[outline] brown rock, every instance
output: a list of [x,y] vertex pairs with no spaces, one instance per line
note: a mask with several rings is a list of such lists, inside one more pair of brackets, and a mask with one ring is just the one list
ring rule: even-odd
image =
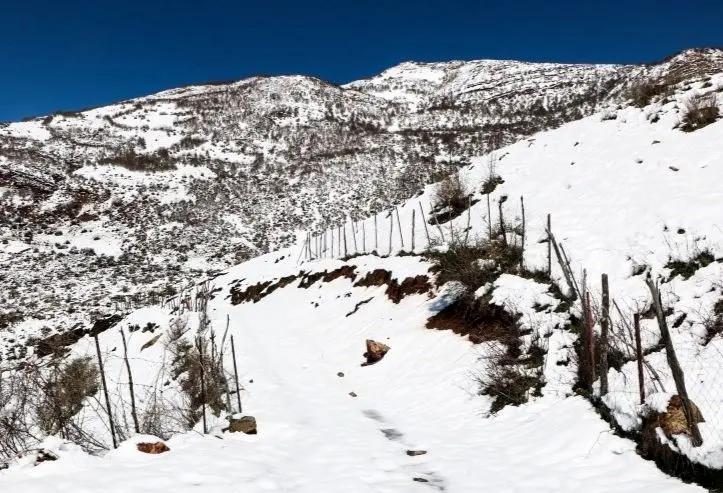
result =
[[226,430],[232,433],[235,433],[239,432],[247,434],[257,434],[257,427],[255,418],[252,416],[244,416],[240,418],[230,418],[229,425]]
[[138,443],[137,446],[138,451],[149,454],[158,454],[165,453],[171,449],[163,442],[159,441],[154,443]]
[[[690,435],[690,431],[688,425],[685,415],[682,398],[678,395],[674,395],[669,401],[666,412],[657,416],[658,425],[662,429],[666,436],[670,438],[674,435],[679,434],[685,434]],[[691,401],[690,402],[693,418],[696,423],[704,422],[705,421],[698,407]]]
[[389,346],[379,342],[369,339],[365,341],[367,350],[364,354],[364,357],[368,360],[361,365],[363,366],[371,365],[381,360],[389,350]]

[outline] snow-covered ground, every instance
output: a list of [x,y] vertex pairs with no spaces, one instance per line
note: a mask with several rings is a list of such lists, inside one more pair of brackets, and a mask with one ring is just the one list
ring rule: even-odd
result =
[[[256,416],[260,434],[251,436],[214,432],[204,437],[196,431],[174,437],[167,442],[171,451],[155,457],[137,452],[134,443],[153,438],[136,437],[101,457],[91,456],[54,438],[43,444],[61,458],[32,468],[21,461],[0,474],[0,487],[3,491],[42,492],[50,491],[173,492],[282,491],[307,492],[505,491],[526,492],[599,491],[632,492],[649,491],[682,492],[704,491],[670,478],[636,455],[633,442],[616,437],[582,397],[566,397],[561,387],[553,387],[530,405],[505,409],[492,418],[484,418],[486,400],[476,395],[473,377],[482,348],[452,333],[425,329],[426,318],[445,304],[443,296],[411,295],[394,304],[385,294],[386,287],[353,287],[351,280],[343,277],[327,282],[318,281],[306,290],[295,282],[254,303],[229,304],[226,288],[216,295],[208,314],[219,332],[230,317],[230,332],[234,335],[243,390],[244,412]],[[164,354],[161,342],[140,350],[155,334],[135,331],[129,341],[137,389],[144,389],[158,378]],[[128,417],[126,383],[117,328],[100,335],[116,414]],[[235,279],[245,279],[243,285],[296,272],[293,262],[276,261],[279,255],[267,255],[232,270],[213,284],[220,287]],[[426,273],[430,265],[411,257],[384,259],[370,256],[352,260],[359,277],[377,268],[389,269],[399,278]],[[373,366],[360,367],[366,338],[382,341],[392,347],[384,359]],[[153,320],[166,324],[171,314],[157,307],[136,313],[120,327]],[[520,295],[519,281],[510,278],[499,285],[498,303]],[[108,441],[108,434],[89,407],[86,422],[96,421],[98,437]],[[92,340],[85,338],[73,351],[93,354]],[[332,271],[341,261],[318,261],[312,268]],[[550,326],[551,339],[569,340],[570,334]],[[372,298],[353,314],[346,316],[360,302]],[[552,368],[560,352],[553,350],[549,364]],[[425,455],[409,456],[408,450],[425,450]],[[147,404],[141,390],[140,406]]]

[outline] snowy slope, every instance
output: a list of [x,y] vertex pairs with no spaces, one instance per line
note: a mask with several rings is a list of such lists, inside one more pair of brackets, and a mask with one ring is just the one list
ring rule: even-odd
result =
[[[171,452],[154,458],[137,453],[133,443],[154,438],[137,437],[102,457],[93,457],[53,438],[43,445],[59,454],[60,460],[33,468],[19,464],[0,474],[0,486],[11,491],[40,492],[48,488],[101,490],[110,492],[167,490],[220,492],[239,488],[245,491],[353,492],[370,491],[478,491],[480,487],[497,491],[578,491],[583,485],[590,491],[704,491],[669,478],[636,455],[632,443],[609,434],[606,426],[582,398],[566,398],[554,390],[526,407],[505,409],[493,418],[482,418],[484,400],[475,396],[469,376],[477,366],[481,348],[449,332],[423,329],[425,320],[444,300],[424,294],[412,295],[396,304],[387,299],[383,287],[355,289],[349,279],[340,278],[327,283],[319,281],[306,290],[291,283],[256,303],[228,304],[226,288],[217,295],[209,314],[216,329],[222,328],[228,315],[237,344],[243,391],[244,412],[257,416],[259,436],[184,434],[168,441]],[[248,284],[297,272],[294,265],[272,254],[241,265],[213,283],[222,286],[242,277]],[[119,342],[116,330],[101,335],[116,415],[124,413],[125,375],[117,350]],[[382,267],[400,278],[427,272],[429,265],[411,257],[359,257],[349,262],[360,275]],[[155,360],[154,369],[162,368],[163,353],[157,348],[135,352],[152,335],[135,332],[129,341],[139,390],[159,377],[142,365]],[[392,347],[385,359],[373,366],[359,367],[366,337],[383,341]],[[173,317],[166,310],[138,313],[123,324]],[[306,268],[331,271],[343,263],[338,261],[318,261]],[[92,351],[92,341],[83,340],[74,351]],[[358,302],[371,298],[355,315],[346,316]],[[564,331],[555,330],[551,340],[570,338]],[[426,450],[425,455],[407,456],[407,450]],[[97,436],[109,437],[100,423]],[[88,409],[85,420],[93,420],[93,411]]]

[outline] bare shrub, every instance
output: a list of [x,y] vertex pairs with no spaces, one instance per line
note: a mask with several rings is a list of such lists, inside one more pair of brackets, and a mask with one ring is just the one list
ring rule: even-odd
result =
[[67,435],[69,426],[73,418],[82,408],[86,398],[95,394],[99,388],[99,372],[91,358],[87,357],[73,359],[60,365],[52,367],[49,374],[40,380],[43,401],[37,411],[37,423],[41,430],[48,435],[62,434]]
[[483,366],[480,372],[475,375],[480,395],[487,395],[494,399],[489,412],[494,413],[509,405],[516,406],[526,403],[531,395],[541,395],[541,389],[544,384],[544,380],[541,366],[532,368],[528,365],[520,362],[511,360],[509,354],[509,349],[502,344],[494,344],[489,346],[489,353],[482,358]]
[[688,132],[697,130],[715,122],[719,117],[720,109],[719,111],[717,95],[713,92],[708,94],[692,96],[685,102],[681,130]]
[[449,207],[455,210],[462,210],[466,208],[468,203],[468,193],[466,185],[457,172],[450,175],[438,184],[435,193],[435,204],[439,207]]

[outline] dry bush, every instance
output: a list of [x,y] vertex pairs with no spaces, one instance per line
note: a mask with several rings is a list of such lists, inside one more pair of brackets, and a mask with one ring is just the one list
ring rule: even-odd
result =
[[[480,395],[487,395],[494,399],[489,412],[494,413],[509,405],[516,406],[526,403],[531,395],[541,395],[541,389],[544,384],[544,379],[541,365],[531,368],[529,364],[511,360],[508,349],[502,344],[494,344],[489,347],[489,354],[482,358],[483,367],[479,373],[475,375]],[[537,358],[539,351],[533,350],[536,346],[532,345],[530,349],[530,356]],[[542,353],[544,359],[544,349]]]
[[[224,401],[225,391],[225,377],[223,367],[219,358],[214,357],[215,345],[202,333],[192,342],[183,337],[171,338],[167,346],[173,357],[171,369],[173,378],[177,381],[185,399],[184,410],[186,418],[187,426],[192,427],[202,418],[201,409],[204,404],[209,407],[214,414],[218,415],[227,408]],[[202,389],[202,374],[204,385]]]
[[450,175],[437,185],[434,198],[436,207],[449,207],[453,210],[464,210],[468,204],[468,191],[466,185],[457,172]]
[[692,96],[685,102],[681,128],[683,131],[690,132],[697,130],[715,122],[719,117],[720,111],[718,105],[717,95],[713,92],[708,94]]
[[639,108],[642,108],[650,104],[655,97],[663,95],[667,93],[670,89],[664,84],[658,83],[649,79],[638,79],[632,83],[628,90],[628,95],[633,105]]
[[427,252],[427,256],[434,261],[437,274],[437,282],[440,286],[449,281],[459,281],[472,291],[493,280],[502,272],[517,272],[523,250],[515,244],[502,241],[497,238],[491,240],[479,238],[467,241],[454,237],[445,251],[431,250]]
[[82,357],[73,359],[61,365],[52,367],[48,376],[41,379],[40,384],[44,403],[37,409],[37,424],[44,433],[50,435],[67,435],[69,426],[74,416],[82,409],[85,399],[95,394],[99,388],[99,371],[90,357]]

